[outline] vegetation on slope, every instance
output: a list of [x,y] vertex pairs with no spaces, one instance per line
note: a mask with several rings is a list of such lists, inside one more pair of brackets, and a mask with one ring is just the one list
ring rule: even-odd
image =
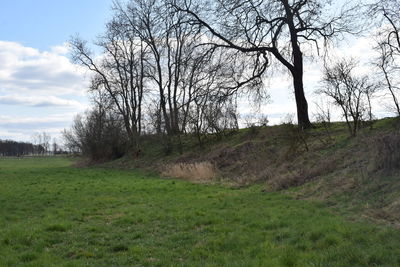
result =
[[260,185],[242,188],[195,184],[175,179],[161,179],[156,176],[134,171],[70,167],[71,161],[64,158],[0,159],[0,266],[180,266],[261,266],[374,266],[379,265],[396,266],[400,264],[399,247],[400,233],[395,229],[347,221],[321,205],[279,193],[264,193]]
[[104,165],[121,168],[141,168],[156,169],[165,176],[179,177],[198,182],[219,182],[242,186],[260,183],[264,185],[264,190],[270,192],[297,188],[290,191],[299,198],[309,198],[325,200],[332,205],[347,209],[355,210],[371,218],[388,221],[397,225],[400,221],[399,169],[400,165],[400,123],[398,118],[387,118],[364,126],[356,137],[349,137],[345,123],[333,123],[328,125],[316,124],[315,128],[302,132],[294,125],[289,123],[276,126],[255,127],[229,132],[222,136],[212,135],[204,135],[201,147],[194,136],[186,135],[176,141],[175,147],[181,147],[172,152],[166,151],[157,136],[150,136],[143,140],[143,154],[139,157],[127,157]]

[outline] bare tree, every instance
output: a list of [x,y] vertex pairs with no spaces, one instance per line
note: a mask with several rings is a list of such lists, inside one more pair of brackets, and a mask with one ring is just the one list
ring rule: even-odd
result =
[[374,60],[374,64],[383,75],[384,79],[384,83],[385,83],[388,90],[393,101],[397,115],[400,116],[400,106],[398,98],[398,94],[400,89],[396,84],[399,82],[398,78],[400,74],[399,69],[396,65],[393,54],[392,54],[388,45],[384,42],[380,42],[375,48],[379,53],[379,57]]
[[77,153],[81,152],[84,148],[85,132],[83,118],[83,116],[79,114],[74,118],[73,124],[69,130],[65,129],[62,132],[62,137],[64,142],[64,146],[68,149],[70,153]]
[[[353,14],[355,7],[343,8],[337,14],[329,7],[329,2],[312,0],[282,0],[264,1],[260,0],[242,1],[230,0],[200,1],[173,1],[174,9],[190,14],[195,22],[201,25],[212,37],[216,37],[215,41],[210,41],[214,46],[237,50],[255,58],[253,75],[249,79],[238,84],[238,87],[261,78],[270,63],[273,57],[288,70],[292,77],[297,109],[297,116],[299,125],[304,128],[311,127],[308,112],[308,104],[304,93],[303,76],[303,57],[306,45],[315,45],[319,51],[319,40],[323,39],[326,43],[343,33],[354,32],[356,18]],[[207,6],[203,13],[197,11],[199,6]]]
[[[177,105],[176,101],[177,95],[177,79],[179,79],[179,59],[181,51],[180,42],[180,38],[174,38],[173,34],[176,33],[175,28],[174,17],[167,16],[165,7],[163,5],[162,1],[153,1],[133,0],[124,5],[116,2],[115,9],[122,23],[138,36],[139,39],[149,47],[150,56],[147,60],[149,70],[148,74],[150,83],[155,84],[159,94],[159,102],[163,117],[165,121],[165,127],[168,134],[173,134],[179,131],[177,123]],[[175,42],[174,46],[171,42]]]
[[37,132],[32,135],[33,144],[35,144],[37,149],[38,149],[37,154],[41,154],[43,155],[50,152],[50,146],[51,136],[45,132],[40,132],[42,133]]
[[348,126],[349,132],[351,136],[355,136],[361,126],[361,122],[365,119],[366,115],[370,121],[372,118],[372,114],[371,99],[373,95],[379,87],[379,84],[374,83],[369,80],[368,76],[357,76],[353,73],[357,65],[354,59],[348,60],[342,59],[330,66],[325,66],[323,79],[324,87],[317,92],[330,97],[334,100],[334,104],[340,107],[343,115]]
[[84,41],[78,38],[73,38],[70,42],[73,49],[72,54],[74,61],[86,67],[94,73],[91,85],[91,91],[107,96],[111,101],[116,110],[122,117],[126,131],[133,149],[139,150],[139,139],[141,131],[142,105],[145,92],[145,60],[147,46],[138,37],[135,31],[128,27],[119,16],[115,16],[107,25],[107,29],[104,35],[98,39],[96,44],[104,50],[101,59],[97,60]]
[[383,38],[382,43],[388,47],[390,55],[395,55],[399,56],[400,54],[400,0],[381,0],[371,5],[368,15],[377,17],[378,21],[378,25],[380,28],[378,34]]
[[57,142],[57,139],[55,138],[53,138],[52,147],[52,151],[53,155],[56,155],[58,152],[60,148]]
[[41,135],[42,140],[42,144],[45,149],[45,153],[50,153],[50,146],[51,136],[45,132],[42,132]]
[[399,61],[400,59],[400,0],[382,0],[370,6],[369,15],[377,17],[377,24],[378,30],[376,34],[377,42],[375,49],[379,54],[379,58],[373,59],[374,64],[383,75],[384,81],[392,99],[397,115],[400,116],[400,106],[398,98],[399,88],[397,85],[399,83],[400,69]]

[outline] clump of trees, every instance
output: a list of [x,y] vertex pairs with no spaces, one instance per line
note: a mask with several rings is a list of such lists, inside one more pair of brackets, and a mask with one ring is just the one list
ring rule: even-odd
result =
[[112,110],[101,105],[97,105],[96,107],[82,115],[76,115],[72,128],[68,130],[63,130],[63,135],[66,148],[73,153],[82,153],[94,160],[114,159],[122,156],[129,148],[128,134],[125,127],[123,118]]
[[[152,133],[162,136],[166,147],[170,147],[171,137],[178,137],[184,133],[195,133],[201,145],[201,136],[207,133],[215,133],[219,135],[227,129],[238,129],[236,97],[240,94],[237,90],[239,84],[245,83],[248,70],[245,58],[235,52],[219,50],[212,46],[204,44],[204,35],[200,26],[189,22],[189,17],[186,13],[172,9],[167,1],[160,0],[150,1],[132,0],[128,4],[114,3],[114,18],[107,24],[105,33],[97,40],[96,45],[102,49],[102,56],[97,58],[90,50],[86,42],[78,38],[73,38],[70,43],[72,48],[72,57],[74,61],[86,67],[93,72],[90,90],[96,101],[102,103],[83,116],[77,117],[71,130],[63,132],[69,146],[79,150],[93,158],[115,157],[122,154],[120,147],[131,150],[135,154],[140,154],[140,141],[144,134]],[[105,136],[117,137],[118,142]],[[106,149],[103,144],[107,144],[113,148]]]
[[[76,118],[71,129],[63,132],[68,147],[74,151],[81,151],[95,160],[119,157],[128,151],[135,155],[141,155],[141,143],[148,133],[157,136],[168,154],[173,150],[172,142],[177,139],[180,144],[182,134],[194,134],[202,147],[205,135],[212,133],[219,137],[239,127],[237,99],[250,96],[259,101],[267,98],[264,81],[272,69],[287,72],[292,80],[297,109],[297,122],[301,131],[311,127],[308,111],[308,105],[304,91],[304,63],[307,58],[326,54],[330,45],[345,34],[359,32],[360,5],[346,5],[339,8],[329,1],[309,0],[236,1],[232,0],[196,1],[176,0],[131,0],[113,3],[113,16],[106,26],[105,32],[94,42],[101,51],[99,56],[92,52],[88,43],[77,36],[71,39],[72,59],[92,72],[90,91],[95,104],[91,110]],[[362,120],[372,120],[371,99],[381,83],[372,83],[368,77],[354,75],[355,62],[343,60],[325,67],[323,94],[331,98],[341,109],[352,136],[356,135]],[[383,26],[379,46],[382,56],[376,63],[392,96],[399,114],[396,76],[399,47],[397,0],[385,0],[369,6],[369,12],[379,18]]]

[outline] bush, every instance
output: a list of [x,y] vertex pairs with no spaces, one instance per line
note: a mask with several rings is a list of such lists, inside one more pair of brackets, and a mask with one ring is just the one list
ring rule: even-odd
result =
[[70,130],[64,130],[63,135],[66,146],[72,151],[80,151],[85,156],[96,161],[106,160],[118,158],[123,156],[127,150],[129,143],[122,119],[117,115],[110,111],[94,110],[86,112],[83,116],[79,115],[75,118],[74,122]]

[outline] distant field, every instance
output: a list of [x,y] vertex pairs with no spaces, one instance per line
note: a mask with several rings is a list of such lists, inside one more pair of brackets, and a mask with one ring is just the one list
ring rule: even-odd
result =
[[260,186],[241,189],[202,185],[176,180],[168,180],[137,172],[71,167],[71,161],[63,158],[33,158],[29,159],[0,159],[0,266],[185,266],[383,266],[400,266],[400,231],[388,228],[347,221],[321,205],[294,199],[279,193],[263,193]]

